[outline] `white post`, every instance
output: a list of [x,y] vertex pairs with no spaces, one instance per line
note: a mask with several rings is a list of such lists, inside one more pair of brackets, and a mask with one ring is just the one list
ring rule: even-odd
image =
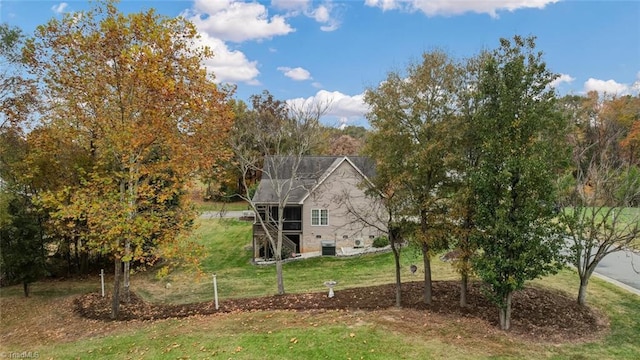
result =
[[214,291],[215,309],[218,310],[219,308],[218,300],[217,283],[217,278],[216,274],[213,274],[213,281]]
[[104,269],[101,269],[101,275],[100,273],[101,279],[101,294],[103,298],[105,295],[105,291],[104,274]]

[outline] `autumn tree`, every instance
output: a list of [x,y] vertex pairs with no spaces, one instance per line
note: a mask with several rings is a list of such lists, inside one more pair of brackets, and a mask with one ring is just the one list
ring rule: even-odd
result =
[[629,132],[625,138],[620,143],[630,164],[634,164],[640,167],[640,118],[632,124]]
[[28,298],[30,284],[46,274],[45,261],[46,256],[44,248],[45,240],[42,224],[43,217],[34,203],[31,183],[23,175],[25,169],[23,165],[27,151],[28,144],[17,127],[7,127],[0,132],[0,180],[0,234],[0,273],[5,281],[12,283],[19,283],[23,285],[24,295]]
[[297,106],[274,99],[270,93],[265,92],[252,97],[252,108],[237,119],[232,130],[230,143],[235,156],[233,160],[238,167],[243,185],[244,193],[240,196],[247,201],[257,215],[261,212],[252,196],[250,181],[254,181],[256,174],[260,174],[260,186],[268,188],[271,198],[271,202],[277,209],[277,218],[274,224],[259,216],[255,217],[262,228],[275,259],[277,290],[279,295],[285,293],[283,274],[283,238],[284,210],[288,203],[291,195],[297,191],[304,190],[305,184],[294,181],[298,176],[299,167],[305,155],[309,155],[320,145],[321,131],[320,118],[327,110],[327,104],[315,103]]
[[615,127],[619,136],[617,144],[620,148],[620,156],[623,161],[640,166],[640,93],[634,96],[630,95],[607,97],[602,101],[600,111],[600,117],[604,119],[609,123],[608,127]]
[[447,138],[450,122],[454,118],[456,89],[459,81],[459,66],[440,50],[422,54],[422,62],[408,65],[406,76],[392,71],[378,87],[367,90],[364,99],[372,108],[367,115],[373,130],[368,134],[365,154],[376,160],[377,174],[374,181],[379,188],[386,188],[388,184],[396,182],[403,188],[401,192],[405,197],[402,203],[409,204],[404,211],[418,215],[420,224],[417,236],[423,255],[425,278],[424,299],[425,303],[431,303],[431,257],[436,249],[442,248],[443,239],[447,238],[447,197],[450,180],[447,165],[450,142]]
[[546,67],[540,52],[535,51],[535,39],[516,36],[512,40],[501,39],[499,48],[493,51],[482,63],[478,87],[480,102],[474,129],[481,141],[479,164],[472,177],[473,193],[476,197],[474,218],[478,231],[473,234],[482,254],[474,259],[474,267],[478,275],[488,286],[488,292],[499,309],[500,326],[504,331],[510,328],[513,292],[523,288],[525,281],[556,272],[561,266],[560,250],[565,242],[557,231],[554,208],[556,197],[554,182],[563,152],[563,119],[555,105],[555,94],[549,84],[555,77]]
[[450,228],[452,236],[453,255],[451,260],[454,267],[460,275],[460,307],[467,306],[468,283],[474,272],[472,260],[477,254],[478,247],[474,239],[473,233],[477,230],[475,223],[476,194],[472,185],[472,178],[479,164],[481,152],[482,141],[475,130],[478,119],[479,107],[481,103],[478,83],[482,61],[488,55],[484,52],[466,60],[462,66],[461,79],[457,97],[457,109],[455,118],[452,122],[449,138],[452,144],[452,158],[450,165],[452,188],[449,213],[451,218]]
[[225,135],[233,117],[227,103],[228,92],[216,85],[203,66],[203,61],[213,55],[209,49],[199,46],[195,26],[182,18],[165,18],[152,10],[126,15],[119,13],[114,1],[101,1],[88,12],[68,14],[61,20],[54,19],[36,29],[36,37],[28,42],[25,53],[33,74],[39,78],[46,98],[41,127],[56,130],[51,133],[72,138],[92,156],[92,167],[81,168],[82,181],[64,206],[68,214],[84,220],[88,224],[87,245],[113,258],[115,271],[111,317],[118,317],[123,263],[125,300],[129,293],[130,262],[170,256],[189,228],[195,215],[186,204],[183,189],[195,170],[225,155]]
[[330,127],[324,127],[324,135],[326,146],[320,150],[321,154],[334,155],[342,155],[349,156],[360,155],[364,146],[368,130],[361,126],[348,125],[340,128]]
[[624,142],[633,132],[633,121],[625,121],[625,111],[616,107],[624,104],[615,99],[604,99],[593,92],[585,97],[568,97],[562,99],[562,108],[567,114],[573,128],[568,138],[573,150],[570,169],[560,180],[563,197],[560,205],[564,208],[562,219],[569,236],[569,261],[577,270],[580,281],[577,300],[580,305],[585,305],[589,280],[601,260],[606,256],[615,252],[638,248],[638,240],[640,236],[640,214],[636,211],[640,197],[640,169],[624,146]]
[[33,201],[36,190],[26,173],[28,169],[25,162],[29,147],[26,140],[25,131],[28,127],[28,121],[35,111],[37,93],[34,81],[25,76],[21,52],[24,41],[24,37],[20,29],[4,24],[0,24],[0,273],[6,281],[22,283],[25,296],[29,296],[29,284],[45,274],[44,238],[41,215]]
[[331,155],[342,155],[346,156],[351,155],[358,155],[363,145],[360,141],[348,135],[344,134],[330,140],[328,153]]
[[24,36],[19,28],[12,27],[6,24],[0,24],[0,130],[4,130],[10,127],[21,127],[25,126],[25,122],[34,111],[36,101],[37,91],[34,80],[30,79],[24,75],[21,54],[21,48],[24,40]]

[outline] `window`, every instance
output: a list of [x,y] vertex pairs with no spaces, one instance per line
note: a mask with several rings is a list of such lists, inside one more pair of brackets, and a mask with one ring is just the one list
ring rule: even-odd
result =
[[311,225],[314,226],[327,226],[328,224],[328,210],[326,209],[312,209],[311,212]]

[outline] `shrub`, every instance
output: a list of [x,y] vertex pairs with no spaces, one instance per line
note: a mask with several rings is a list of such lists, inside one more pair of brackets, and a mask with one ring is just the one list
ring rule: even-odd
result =
[[377,236],[373,241],[372,246],[376,248],[381,248],[389,245],[389,240],[387,236]]

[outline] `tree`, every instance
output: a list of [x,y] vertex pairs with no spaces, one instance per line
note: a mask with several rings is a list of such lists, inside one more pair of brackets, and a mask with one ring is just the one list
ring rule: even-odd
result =
[[21,54],[24,37],[20,29],[4,24],[0,24],[0,276],[9,281],[22,282],[25,296],[29,296],[29,284],[45,274],[43,243],[42,218],[33,202],[35,190],[32,183],[26,174],[25,160],[28,150],[28,145],[25,139],[24,130],[27,126],[27,121],[35,109],[37,93],[34,81],[24,75]]
[[13,28],[6,24],[0,24],[0,130],[10,127],[18,127],[22,126],[32,113],[36,102],[37,92],[34,81],[24,76],[22,72],[22,60],[20,54],[21,47],[24,39],[22,32],[19,28]]
[[368,135],[365,153],[376,160],[376,178],[374,182],[378,188],[384,189],[393,182],[397,182],[403,189],[400,193],[406,197],[400,203],[410,204],[403,211],[418,215],[420,223],[418,238],[422,251],[425,273],[424,301],[431,304],[431,270],[430,259],[435,249],[443,247],[442,240],[446,238],[447,216],[447,197],[450,180],[447,165],[450,142],[447,137],[449,122],[454,117],[456,88],[460,78],[460,69],[445,53],[438,51],[423,54],[421,63],[408,65],[406,77],[394,72],[389,73],[386,80],[376,88],[367,90],[364,99],[372,108],[367,115],[372,127],[372,132]]
[[271,224],[260,216],[255,217],[263,229],[274,255],[276,266],[276,278],[278,294],[285,294],[282,259],[284,211],[291,194],[305,186],[294,181],[297,176],[299,166],[304,156],[309,154],[320,145],[321,126],[318,119],[326,112],[326,105],[317,103],[300,106],[290,105],[274,99],[267,91],[253,97],[253,108],[237,119],[231,134],[231,146],[235,155],[234,160],[240,171],[244,192],[241,197],[247,201],[256,214],[261,213],[252,198],[250,182],[255,178],[255,174],[261,174],[261,186],[268,186],[273,196],[272,201],[277,208],[276,233],[270,231]]
[[477,273],[489,286],[489,293],[499,309],[500,326],[504,330],[509,330],[513,292],[523,288],[525,281],[555,272],[562,266],[560,251],[563,241],[555,224],[554,206],[556,199],[554,184],[563,150],[563,119],[555,105],[555,95],[549,84],[556,77],[548,71],[540,53],[535,51],[535,39],[516,36],[511,40],[501,39],[499,48],[493,51],[483,62],[479,79],[480,104],[475,130],[481,142],[481,155],[478,166],[472,177],[472,184],[476,207],[475,222],[479,230],[473,234],[482,252],[473,262]]
[[337,137],[332,139],[331,139],[329,147],[329,155],[358,155],[362,146],[360,141],[348,135],[341,135]]
[[0,210],[0,274],[5,281],[22,283],[25,296],[29,297],[29,285],[46,274],[45,263],[44,240],[41,214],[33,203],[33,197],[31,185],[23,176],[23,164],[27,150],[27,144],[18,128],[14,127],[9,127],[0,132],[0,169]]
[[396,201],[402,199],[402,196],[396,196],[397,184],[392,183],[386,184],[387,188],[378,188],[371,182],[367,180],[360,185],[364,190],[363,194],[371,201],[362,201],[354,194],[346,191],[338,198],[334,199],[334,203],[339,204],[346,209],[349,217],[351,217],[351,224],[372,227],[387,236],[394,257],[396,286],[395,297],[396,307],[402,308],[402,292],[401,269],[400,258],[402,247],[405,243],[404,236],[412,232],[412,226],[409,226],[407,221],[400,216],[400,211],[403,205]]
[[[636,212],[640,195],[640,169],[633,162],[634,157],[625,155],[627,148],[618,146],[627,132],[618,114],[612,114],[610,100],[596,106],[590,99],[598,99],[596,93],[587,98],[577,99],[564,99],[565,103],[571,100],[578,103],[580,111],[570,113],[574,129],[568,139],[573,148],[570,171],[560,181],[564,190],[561,204],[564,208],[562,219],[570,239],[569,248],[569,262],[576,267],[580,281],[577,299],[578,304],[585,305],[588,285],[591,276],[602,259],[612,253],[638,247],[637,239],[640,238],[640,213]],[[589,122],[575,115],[589,113]]]
[[620,157],[626,162],[630,164],[640,165],[640,94],[633,96],[629,95],[617,97],[607,98],[602,103],[602,107],[598,109],[601,117],[609,123],[608,126],[618,129],[619,138],[618,143],[620,147]]
[[324,127],[324,135],[326,139],[327,146],[321,149],[321,154],[336,155],[359,155],[363,149],[368,131],[364,127],[351,125],[339,128],[331,127]]
[[456,254],[452,261],[456,271],[461,275],[460,290],[460,307],[467,306],[468,282],[474,271],[472,261],[478,250],[472,234],[477,230],[475,223],[476,197],[472,184],[472,177],[478,166],[481,153],[481,141],[475,129],[477,125],[478,118],[477,113],[481,102],[479,98],[479,76],[482,63],[486,53],[481,54],[467,60],[463,68],[461,84],[458,89],[457,104],[457,115],[452,123],[450,135],[454,157],[451,162],[451,170],[453,182],[453,186],[449,212],[452,219],[450,226]]
[[621,141],[621,147],[625,150],[629,163],[634,164],[640,167],[640,119],[638,119],[632,125],[628,135]]
[[37,29],[36,37],[28,42],[25,53],[33,74],[40,78],[48,107],[43,110],[42,127],[55,129],[54,133],[72,138],[93,156],[93,166],[81,169],[82,181],[67,204],[61,204],[78,219],[86,220],[88,229],[87,245],[113,257],[115,270],[112,309],[112,317],[118,317],[122,268],[124,263],[125,301],[129,293],[129,266],[132,261],[144,261],[155,255],[169,256],[190,226],[195,215],[186,204],[183,188],[196,169],[227,155],[225,135],[232,119],[232,112],[227,103],[229,93],[216,85],[203,66],[203,61],[213,55],[208,48],[198,47],[196,28],[183,18],[170,19],[156,14],[153,10],[127,15],[119,14],[113,1],[103,1],[87,12],[68,14],[61,20],[54,19]]
[[39,279],[46,274],[45,263],[45,254],[39,216],[36,207],[31,204],[31,199],[27,196],[20,196],[2,189],[0,195],[0,272],[8,281],[22,283],[25,297],[29,297],[29,287],[31,283]]

